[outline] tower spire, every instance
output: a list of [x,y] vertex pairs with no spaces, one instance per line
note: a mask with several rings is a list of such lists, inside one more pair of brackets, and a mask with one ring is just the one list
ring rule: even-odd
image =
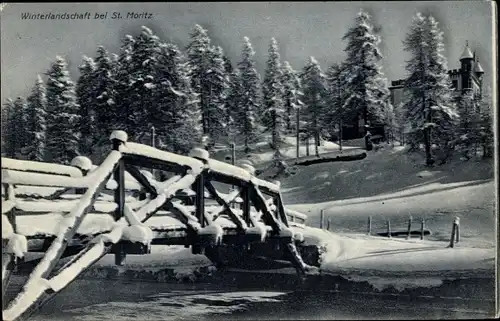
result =
[[460,58],[460,60],[467,59],[474,59],[474,57],[468,45],[468,40],[466,40],[466,44],[463,52]]

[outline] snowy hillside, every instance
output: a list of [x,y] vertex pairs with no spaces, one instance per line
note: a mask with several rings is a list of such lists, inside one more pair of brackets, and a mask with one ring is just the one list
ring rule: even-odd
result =
[[318,227],[320,210],[325,209],[325,218],[330,218],[333,231],[360,233],[366,232],[368,216],[372,216],[375,231],[385,228],[385,221],[390,218],[393,230],[405,229],[410,214],[418,227],[422,218],[426,220],[426,227],[432,231],[431,240],[449,240],[452,222],[455,216],[460,216],[463,241],[475,246],[489,247],[494,245],[494,187],[492,163],[488,160],[471,160],[467,162],[455,160],[451,163],[429,169],[424,167],[420,155],[408,154],[401,146],[368,153],[367,158],[358,161],[326,163],[299,168],[297,174],[281,180],[284,203],[291,208],[308,214],[308,224]]

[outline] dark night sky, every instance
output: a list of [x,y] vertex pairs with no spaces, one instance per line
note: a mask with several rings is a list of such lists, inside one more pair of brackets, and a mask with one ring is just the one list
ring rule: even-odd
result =
[[[262,74],[267,55],[267,48],[271,37],[275,37],[279,43],[282,60],[288,60],[296,70],[301,69],[312,55],[318,60],[324,71],[332,62],[340,62],[344,57],[345,42],[341,40],[348,27],[352,25],[356,14],[361,8],[371,13],[375,22],[381,29],[384,72],[390,81],[405,76],[404,64],[407,57],[401,44],[416,11],[430,12],[437,18],[445,34],[446,52],[451,70],[459,67],[458,59],[462,51],[466,40],[477,53],[486,72],[486,81],[490,84],[492,65],[492,32],[491,3],[486,1],[429,1],[381,2],[314,2],[180,3],[122,3],[6,4],[1,13],[1,99],[27,94],[34,83],[37,73],[44,73],[58,54],[67,59],[73,80],[77,80],[77,69],[83,55],[94,56],[97,45],[103,45],[113,52],[118,52],[121,39],[126,33],[136,35],[142,25],[150,27],[162,40],[175,43],[183,48],[189,40],[189,34],[196,22],[207,28],[213,43],[221,45],[234,64],[239,60],[244,36],[248,36],[254,47],[259,70]],[[89,12],[93,15],[97,12],[109,12],[107,20],[20,20],[23,12],[38,13]],[[154,18],[150,20],[130,19],[113,20],[109,19],[112,12],[120,12],[123,16],[130,12],[140,13],[145,12],[153,13]]]

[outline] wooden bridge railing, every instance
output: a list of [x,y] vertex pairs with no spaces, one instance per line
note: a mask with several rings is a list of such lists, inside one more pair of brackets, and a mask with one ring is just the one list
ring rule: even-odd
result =
[[[193,150],[190,158],[127,141],[127,134],[116,130],[111,136],[113,150],[101,165],[93,170],[91,165],[81,159],[71,166],[11,160],[2,161],[2,180],[6,201],[14,204],[10,209],[8,218],[13,234],[17,235],[15,217],[16,201],[13,189],[15,185],[63,188],[49,197],[56,198],[71,189],[77,188],[76,193],[81,195],[61,221],[59,229],[42,259],[34,269],[23,289],[4,311],[3,316],[5,320],[18,320],[29,317],[34,311],[71,282],[84,270],[108,253],[115,253],[115,264],[122,264],[127,252],[137,254],[127,246],[138,241],[133,237],[132,228],[141,230],[146,237],[146,243],[151,242],[153,232],[143,224],[161,210],[169,211],[186,226],[186,237],[181,240],[182,244],[192,247],[193,253],[202,253],[225,242],[237,244],[274,239],[284,244],[299,274],[305,273],[306,266],[295,247],[294,234],[289,228],[288,217],[300,218],[300,214],[284,209],[278,185],[256,178],[251,167],[241,168],[210,159],[207,152],[202,150]],[[116,224],[111,230],[95,236],[64,266],[52,273],[74,237],[88,212],[98,208],[97,198],[107,189],[113,190],[113,217]],[[191,188],[195,192],[194,203],[194,214],[188,210],[185,205],[171,200],[179,198],[179,191]],[[140,189],[145,196],[143,202],[133,209],[126,201],[126,189]],[[156,181],[142,172],[139,167],[168,172],[173,176],[163,182]],[[205,209],[205,196],[207,192],[221,207],[214,215],[209,215]],[[235,234],[230,235],[215,221],[224,214],[235,226]],[[235,186],[237,190],[225,195],[217,190],[213,182]],[[242,200],[242,215],[238,215],[230,205],[239,196]],[[9,268],[15,264],[15,256],[10,252]],[[8,275],[2,274],[3,287],[8,280]],[[148,253],[148,243],[140,250]],[[213,261],[218,257],[207,254]],[[124,239],[124,235],[129,235],[129,240]],[[252,213],[251,206],[257,211]]]

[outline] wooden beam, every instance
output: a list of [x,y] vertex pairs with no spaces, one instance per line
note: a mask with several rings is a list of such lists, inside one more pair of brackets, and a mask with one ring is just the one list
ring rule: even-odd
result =
[[[27,320],[39,309],[45,304],[50,301],[53,297],[59,293],[48,289],[43,293],[39,299],[35,302],[24,312],[15,320],[18,321],[23,321]],[[89,244],[86,248],[81,251],[62,267],[57,271],[55,275],[57,275],[63,271],[67,267],[68,267],[79,259],[83,255],[93,248],[97,244]],[[112,247],[112,244],[107,244],[104,249],[100,256],[95,260],[82,269],[80,275],[84,273],[87,269],[111,251]],[[69,281],[65,287],[69,286],[73,282],[78,278],[74,278],[73,280]]]
[[[16,263],[17,259],[15,255],[10,253],[5,253],[2,250],[2,275],[3,273],[2,282],[2,308],[4,309],[7,304],[5,296],[7,290],[11,275],[15,271]],[[8,246],[9,239],[4,239],[6,240],[2,240],[2,247],[4,248]]]
[[256,209],[263,213],[263,218],[266,224],[271,226],[273,230],[277,235],[281,230],[279,223],[272,214],[268,210],[267,206],[263,197],[259,192],[258,188],[252,184],[250,186],[251,195],[250,196]]
[[232,211],[232,209],[228,203],[221,197],[220,196],[215,188],[209,180],[205,180],[205,186],[210,194],[220,205],[224,207],[224,211],[229,215],[231,219],[237,226],[240,231],[244,231],[246,229],[245,228],[242,223],[240,218]]
[[288,227],[289,225],[288,219],[286,215],[286,213],[283,202],[282,203],[281,193],[279,193],[278,196],[274,197],[275,205],[277,207],[277,211],[280,217],[282,222]]
[[247,224],[251,224],[250,216],[251,214],[251,199],[250,195],[251,191],[249,187],[243,187],[242,189],[243,209],[243,218],[244,220]]
[[198,219],[202,228],[203,226],[204,228],[206,220],[205,215],[205,189],[204,178],[206,171],[204,171],[198,175],[193,185],[193,190],[194,190],[196,194],[195,201],[195,206],[196,216]]
[[[113,176],[114,180],[117,182],[118,186],[115,190],[114,195],[114,201],[117,205],[116,209],[113,216],[115,221],[119,221],[124,215],[125,199],[125,164],[123,159],[120,159],[117,167],[114,171]],[[116,244],[113,246],[113,250],[115,257],[115,265],[123,265],[124,259],[125,261],[126,254],[121,244]]]
[[147,192],[148,192],[152,195],[152,199],[158,195],[158,192],[155,187],[153,187],[149,181],[135,166],[125,163],[125,170],[145,188]]
[[[105,179],[101,181],[92,197],[90,204],[85,208],[84,208],[82,213],[73,226],[73,227],[65,232],[61,240],[61,244],[58,249],[52,261],[48,262],[48,266],[41,272],[39,277],[47,279],[59,261],[66,249],[69,241],[71,241],[76,232],[80,226],[89,210],[93,205],[97,197],[102,191],[110,178],[112,174],[111,172]],[[36,301],[25,311],[19,316],[16,321],[23,320],[27,318],[37,310],[41,307],[41,305],[48,301],[43,293],[42,296],[36,299]],[[116,171],[116,164],[114,169]],[[36,266],[38,267],[41,262]],[[53,292],[51,295],[53,296]]]
[[163,161],[158,160],[144,156],[123,153],[123,158],[126,163],[132,165],[165,171],[184,175],[189,168],[185,166],[174,163]]

